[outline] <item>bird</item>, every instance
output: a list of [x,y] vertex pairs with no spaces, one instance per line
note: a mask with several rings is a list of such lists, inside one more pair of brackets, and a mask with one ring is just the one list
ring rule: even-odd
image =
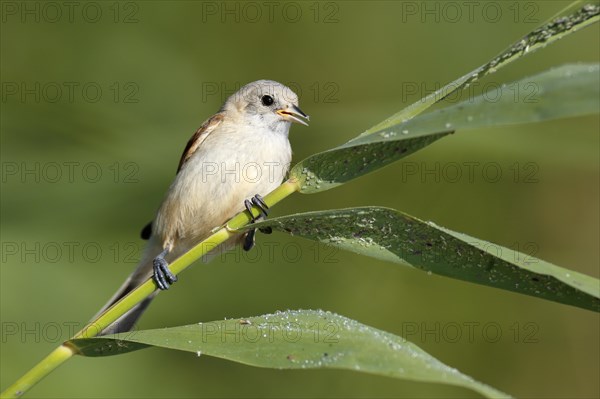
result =
[[[160,291],[168,289],[178,278],[169,271],[168,264],[208,237],[215,228],[222,225],[239,212],[251,209],[254,204],[261,212],[260,218],[266,217],[268,208],[262,197],[280,185],[286,177],[292,157],[292,151],[288,136],[292,122],[308,126],[309,117],[299,108],[298,97],[289,87],[272,80],[259,80],[245,85],[227,99],[218,112],[206,120],[188,141],[181,156],[175,177],[165,195],[153,221],[143,228],[141,236],[148,241],[142,254],[140,263],[117,291],[96,315],[94,319],[134,289],[152,277],[159,289],[103,330],[98,335],[113,334],[130,331],[152,300]],[[255,230],[236,235],[211,252],[225,251],[240,243],[246,251],[254,246]]]

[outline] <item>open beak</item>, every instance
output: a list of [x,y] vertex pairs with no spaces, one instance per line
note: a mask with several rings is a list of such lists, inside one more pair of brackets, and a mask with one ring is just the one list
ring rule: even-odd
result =
[[[308,126],[307,120],[309,120],[309,116],[304,113],[300,108],[293,104],[288,107],[276,110],[276,113],[280,115],[284,119],[291,122],[295,122]],[[307,119],[306,121],[302,119],[301,118]]]

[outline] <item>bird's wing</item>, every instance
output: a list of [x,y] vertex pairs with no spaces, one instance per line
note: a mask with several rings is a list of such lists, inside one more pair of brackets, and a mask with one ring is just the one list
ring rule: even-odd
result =
[[204,122],[201,127],[197,130],[188,142],[184,150],[182,155],[178,166],[177,173],[179,172],[186,162],[200,146],[202,143],[215,128],[221,123],[225,116],[221,113],[218,113],[213,116]]
[[[221,113],[217,113],[203,123],[190,139],[185,147],[178,166],[177,173],[180,171],[186,162],[199,147],[206,138],[222,121],[225,116]],[[149,239],[152,234],[152,222],[150,222],[141,230],[141,238],[146,240]]]

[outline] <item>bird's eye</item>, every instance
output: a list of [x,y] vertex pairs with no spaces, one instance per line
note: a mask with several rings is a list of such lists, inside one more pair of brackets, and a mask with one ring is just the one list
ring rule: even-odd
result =
[[264,106],[270,106],[274,103],[274,99],[270,96],[268,95],[264,95],[261,97],[261,101]]

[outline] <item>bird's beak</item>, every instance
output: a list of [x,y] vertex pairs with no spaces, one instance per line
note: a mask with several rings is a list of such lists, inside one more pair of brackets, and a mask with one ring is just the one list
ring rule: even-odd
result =
[[302,124],[308,127],[308,123],[304,120],[299,118],[303,118],[309,121],[309,116],[304,113],[300,108],[292,104],[285,108],[279,109],[275,112],[280,115],[284,119],[288,121]]

